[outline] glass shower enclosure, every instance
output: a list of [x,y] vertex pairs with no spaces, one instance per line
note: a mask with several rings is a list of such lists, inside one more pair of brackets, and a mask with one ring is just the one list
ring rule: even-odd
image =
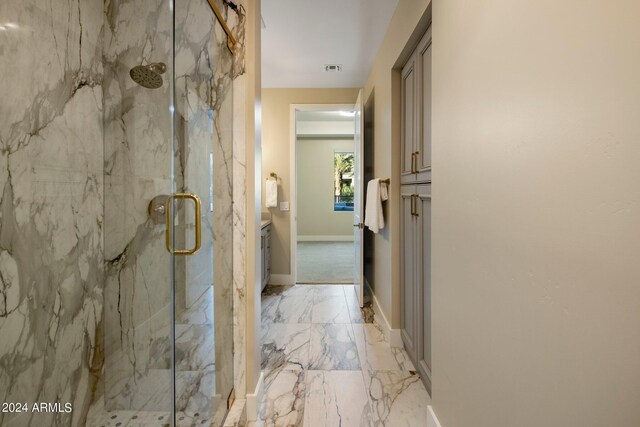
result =
[[[0,426],[221,425],[233,400],[232,225],[232,82],[234,57],[208,0],[84,0],[61,2],[54,0],[3,0],[0,4],[0,268],[0,402],[8,406],[0,411]],[[239,11],[215,0],[223,18],[237,24]]]

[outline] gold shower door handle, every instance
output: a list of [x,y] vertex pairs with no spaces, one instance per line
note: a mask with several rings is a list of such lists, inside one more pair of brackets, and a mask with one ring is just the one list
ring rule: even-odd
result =
[[[190,193],[176,193],[167,197],[166,206],[166,247],[169,252],[178,255],[192,255],[200,249],[201,245],[201,200],[197,195]],[[195,206],[195,246],[191,249],[172,249],[171,246],[172,242],[171,235],[172,225],[171,220],[172,204],[174,199],[189,199],[193,201]]]

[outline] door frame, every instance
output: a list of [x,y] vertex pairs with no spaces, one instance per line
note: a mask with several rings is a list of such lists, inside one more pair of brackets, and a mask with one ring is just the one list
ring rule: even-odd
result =
[[290,148],[289,152],[290,166],[290,213],[290,258],[291,284],[295,285],[297,282],[297,184],[297,148],[296,127],[297,123],[296,116],[296,111],[320,111],[343,110],[353,110],[356,104],[290,104]]

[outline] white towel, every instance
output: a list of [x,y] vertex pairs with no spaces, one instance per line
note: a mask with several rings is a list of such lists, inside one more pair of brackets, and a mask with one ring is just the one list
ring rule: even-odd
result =
[[372,179],[367,186],[367,194],[365,208],[365,218],[364,223],[372,232],[376,233],[385,226],[384,221],[384,217],[382,207],[382,201],[388,199],[388,192],[385,184],[381,183],[379,179]]
[[265,204],[267,208],[273,208],[277,207],[278,199],[278,185],[277,180],[268,179],[266,182],[265,191]]

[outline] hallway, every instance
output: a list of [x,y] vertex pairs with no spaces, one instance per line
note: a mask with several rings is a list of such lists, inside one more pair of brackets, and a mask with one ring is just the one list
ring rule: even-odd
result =
[[425,425],[427,416],[428,394],[404,350],[390,347],[369,308],[359,309],[353,286],[327,285],[301,286],[268,286],[262,294],[262,370],[264,374],[264,396],[259,412],[260,420],[248,426],[397,426],[401,425],[420,426]]

